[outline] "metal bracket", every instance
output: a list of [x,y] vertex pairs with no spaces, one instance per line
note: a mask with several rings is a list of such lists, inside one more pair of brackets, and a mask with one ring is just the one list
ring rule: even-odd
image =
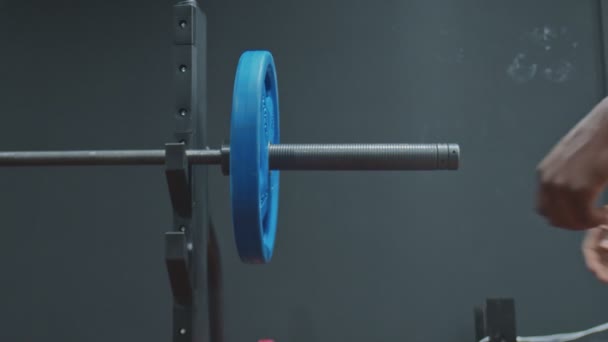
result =
[[182,218],[189,218],[192,214],[192,195],[190,183],[190,172],[184,143],[168,143],[166,146],[165,160],[166,166],[166,178],[168,183],[171,200],[174,212],[178,214]]
[[192,290],[191,281],[189,273],[189,245],[186,241],[186,237],[184,232],[168,232],[165,234],[166,248],[166,264],[169,275],[174,301],[178,304],[183,305],[189,305],[192,300]]
[[228,143],[223,143],[220,150],[221,154],[221,168],[222,174],[227,177],[230,173],[230,161],[229,156],[230,152],[230,148]]
[[173,313],[173,324],[174,328],[173,339],[175,342],[182,341],[191,341],[192,324],[193,298],[192,282],[189,270],[190,266],[189,259],[189,248],[190,244],[186,242],[186,233],[181,232],[168,232],[165,234],[166,264],[169,275],[174,302]]
[[478,306],[474,308],[475,328],[475,337],[477,342],[481,341],[483,338],[488,337],[490,342],[516,342],[517,335],[516,331],[515,310],[515,304],[513,298],[494,298],[486,300],[485,306]]

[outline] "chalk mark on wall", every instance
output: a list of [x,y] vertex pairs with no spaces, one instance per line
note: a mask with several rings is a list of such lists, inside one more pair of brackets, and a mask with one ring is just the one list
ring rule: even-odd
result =
[[573,39],[569,30],[566,26],[556,27],[548,25],[543,25],[524,32],[521,38],[522,50],[516,53],[511,59],[506,68],[506,73],[513,82],[520,83],[525,83],[537,79],[554,83],[563,83],[569,81],[574,75],[577,69],[574,62],[576,50],[579,48],[579,42]]

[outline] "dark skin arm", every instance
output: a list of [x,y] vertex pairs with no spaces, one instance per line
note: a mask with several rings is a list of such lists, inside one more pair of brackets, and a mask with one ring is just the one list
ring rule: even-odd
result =
[[558,143],[542,161],[538,166],[539,186],[537,197],[537,211],[548,220],[551,225],[568,230],[588,230],[582,245],[583,257],[588,268],[601,282],[608,283],[608,207],[597,206],[597,201],[600,195],[608,184],[608,99],[604,99],[564,137]]
[[604,99],[568,133],[563,137],[538,166],[539,187],[537,195],[537,211],[548,220],[550,224],[556,227],[572,230],[585,230],[602,225],[608,225],[608,209],[597,205],[597,200],[608,183],[608,99]]

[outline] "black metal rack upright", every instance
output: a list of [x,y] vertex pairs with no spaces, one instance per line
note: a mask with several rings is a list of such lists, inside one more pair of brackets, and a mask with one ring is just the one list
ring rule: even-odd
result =
[[206,145],[206,126],[207,104],[206,81],[206,17],[195,1],[178,1],[173,6],[173,31],[174,35],[172,68],[174,73],[175,105],[172,115],[175,121],[174,142],[166,144],[166,175],[173,211],[173,229],[165,234],[166,262],[173,298],[173,342],[219,342],[223,341],[222,320],[221,271],[218,244],[208,211],[208,191],[207,168],[203,167],[194,169],[187,161],[185,151],[194,148],[204,149]]

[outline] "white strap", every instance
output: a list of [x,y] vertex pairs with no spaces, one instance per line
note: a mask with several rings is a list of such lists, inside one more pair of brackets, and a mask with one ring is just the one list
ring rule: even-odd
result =
[[[576,332],[568,333],[564,333],[549,335],[541,336],[521,337],[517,337],[517,342],[567,342],[579,339],[589,335],[597,333],[608,330],[608,323],[605,323],[586,330]],[[478,342],[489,342],[489,337],[486,337]]]

